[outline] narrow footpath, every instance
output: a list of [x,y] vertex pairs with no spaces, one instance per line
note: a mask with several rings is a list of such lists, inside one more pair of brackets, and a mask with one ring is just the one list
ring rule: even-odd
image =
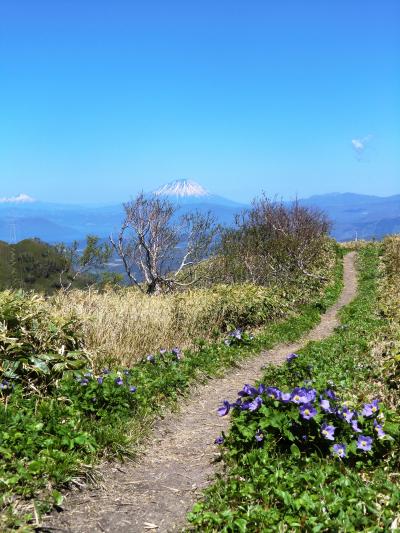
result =
[[331,335],[338,324],[337,312],[355,297],[357,290],[357,275],[355,267],[355,252],[346,255],[344,259],[344,289],[338,301],[323,315],[320,323],[297,343],[280,345],[253,358],[243,362],[241,366],[230,371],[221,379],[214,379],[196,389],[190,399],[184,401],[180,412],[162,420],[157,423],[146,451],[138,463],[106,464],[102,470],[104,478],[101,488],[89,488],[82,491],[70,492],[66,498],[63,512],[53,514],[46,519],[42,531],[77,533],[94,533],[99,532],[132,533],[148,531],[167,532],[180,530],[185,526],[185,516],[209,482],[215,470],[213,460],[219,453],[213,439],[229,426],[229,417],[219,418],[215,411],[222,400],[233,398],[244,383],[252,383],[262,377],[263,366],[269,363],[281,364],[289,353],[297,351],[309,341],[319,341]]

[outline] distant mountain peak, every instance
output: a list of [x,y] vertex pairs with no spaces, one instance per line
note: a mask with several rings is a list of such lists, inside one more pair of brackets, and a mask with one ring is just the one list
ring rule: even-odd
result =
[[193,180],[185,179],[179,179],[170,182],[166,184],[154,191],[154,194],[160,196],[170,196],[183,198],[188,197],[197,198],[210,196],[210,193],[200,184]]
[[18,204],[25,203],[30,203],[35,202],[35,199],[30,196],[29,195],[24,193],[21,193],[16,196],[10,197],[0,197],[0,203],[14,203]]

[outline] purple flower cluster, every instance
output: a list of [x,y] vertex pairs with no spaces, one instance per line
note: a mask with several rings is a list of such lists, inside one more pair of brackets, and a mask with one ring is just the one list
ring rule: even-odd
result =
[[[336,434],[340,435],[352,434],[354,439],[357,434],[356,449],[363,452],[371,451],[374,440],[372,436],[364,434],[369,425],[364,419],[376,415],[379,411],[379,399],[363,405],[361,415],[348,407],[347,403],[341,404],[334,391],[330,388],[325,389],[322,394],[317,393],[316,389],[309,386],[297,387],[290,391],[285,392],[276,387],[260,384],[256,387],[246,383],[238,393],[238,399],[232,404],[226,399],[218,409],[218,414],[225,417],[233,408],[241,411],[256,412],[265,404],[272,402],[277,408],[279,404],[297,406],[301,420],[307,421],[316,420],[310,425],[302,426],[300,422],[293,422],[292,426],[296,432],[307,427],[314,432],[313,428],[318,428],[321,436],[328,441],[336,441]],[[343,442],[336,442],[331,449],[333,455],[342,458],[347,456],[347,444]],[[381,424],[374,418],[373,425],[378,438],[382,439],[386,435]],[[255,438],[259,443],[264,440],[264,433],[258,428]],[[297,354],[290,354],[290,360],[296,358]],[[303,440],[309,441],[309,435],[305,434]],[[320,421],[320,417],[326,419]]]
[[224,342],[226,346],[230,346],[233,344],[241,343],[243,342],[250,341],[254,339],[254,335],[245,333],[242,328],[238,328],[228,333],[228,337],[224,340]]
[[[106,378],[111,375],[111,371],[105,368],[101,371],[101,375],[95,377],[92,372],[87,372],[80,376],[79,375],[75,378],[77,383],[79,383],[82,387],[86,387],[92,382],[96,382],[98,386],[103,386]],[[113,380],[116,387],[122,387],[126,384],[130,393],[135,393],[137,389],[135,386],[129,384],[129,379],[130,373],[129,369],[125,369],[122,373],[118,371],[116,376]],[[124,377],[125,375],[126,383],[124,381]]]
[[[147,355],[145,359],[148,363],[155,364],[159,361],[167,364],[168,362],[179,361],[183,358],[183,354],[180,348],[175,347],[170,350],[164,348],[160,349],[158,355],[151,354]],[[166,357],[169,356],[173,355],[172,359]]]

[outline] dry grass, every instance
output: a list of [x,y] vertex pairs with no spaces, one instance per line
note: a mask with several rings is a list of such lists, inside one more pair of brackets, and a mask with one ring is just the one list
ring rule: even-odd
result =
[[358,250],[363,248],[367,246],[371,241],[360,239],[361,240],[356,240],[348,241],[340,243],[340,246],[345,249],[354,250]]
[[[228,285],[219,284],[182,292],[152,296],[148,296],[133,288],[111,289],[103,291],[93,290],[74,290],[66,293],[61,292],[51,297],[48,302],[54,312],[63,316],[76,315],[83,323],[83,336],[86,348],[92,356],[97,366],[107,362],[120,365],[130,365],[147,354],[156,352],[162,348],[170,349],[175,346],[185,349],[193,347],[199,339],[212,340],[237,327],[256,328],[270,321],[289,316],[302,304],[319,297],[324,288],[325,283],[314,277],[297,278],[294,285],[290,287],[264,287],[248,283]],[[315,273],[326,275],[333,272],[337,256],[333,246],[321,252],[323,266],[316,266]]]
[[145,355],[162,349],[177,346],[184,348],[192,347],[197,339],[214,339],[223,332],[238,326],[259,325],[269,320],[290,314],[294,302],[289,301],[283,294],[273,290],[248,284],[233,286],[216,286],[211,289],[199,289],[177,294],[158,295],[150,297],[134,289],[109,290],[101,292],[94,290],[75,290],[68,293],[59,293],[48,301],[57,313],[64,315],[76,314],[83,322],[83,332],[86,347],[99,363],[110,360],[119,364],[129,365]]

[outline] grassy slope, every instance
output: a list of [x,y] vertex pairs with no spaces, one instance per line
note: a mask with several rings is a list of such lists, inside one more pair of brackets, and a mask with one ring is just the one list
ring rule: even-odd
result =
[[[201,346],[196,350],[186,352],[183,360],[166,364],[159,361],[155,364],[142,362],[130,369],[128,378],[123,375],[125,389],[115,387],[116,372],[106,376],[103,384],[99,385],[94,377],[89,379],[89,385],[83,387],[75,380],[65,380],[52,397],[23,396],[18,387],[0,407],[0,428],[2,437],[0,461],[0,478],[2,517],[0,524],[4,529],[29,522],[32,518],[32,498],[36,498],[35,509],[39,512],[55,502],[59,502],[60,495],[52,489],[87,473],[100,456],[124,457],[135,452],[135,447],[149,428],[151,419],[163,408],[174,403],[180,395],[186,393],[191,382],[222,373],[224,368],[235,365],[240,358],[248,357],[279,342],[293,341],[318,323],[321,313],[337,299],[342,287],[342,263],[338,262],[331,285],[326,289],[322,298],[299,309],[298,314],[285,321],[270,324],[249,343],[233,347],[229,347],[222,343]],[[92,401],[94,396],[102,400],[105,394],[104,408],[100,411]],[[129,396],[126,388],[128,382],[138,388],[134,396]],[[18,510],[14,497],[18,496]]]
[[[354,463],[325,458],[318,453],[288,453],[271,444],[253,445],[253,449],[238,456],[235,448],[238,444],[235,432],[225,453],[227,472],[207,490],[203,501],[195,505],[190,517],[194,529],[201,531],[375,531],[388,530],[396,525],[400,503],[400,489],[398,476],[400,451],[398,443],[380,457],[369,457]],[[334,335],[324,341],[311,343],[300,352],[303,362],[313,366],[312,372],[316,381],[333,381],[341,395],[354,402],[364,402],[374,397],[385,398],[388,392],[385,384],[380,379],[380,361],[370,359],[370,344],[384,325],[384,320],[377,312],[377,278],[378,246],[371,246],[361,251],[361,263],[359,297],[341,312],[342,324]],[[284,388],[292,378],[289,367],[267,369],[263,383]],[[390,427],[398,439],[399,418],[395,416]]]

